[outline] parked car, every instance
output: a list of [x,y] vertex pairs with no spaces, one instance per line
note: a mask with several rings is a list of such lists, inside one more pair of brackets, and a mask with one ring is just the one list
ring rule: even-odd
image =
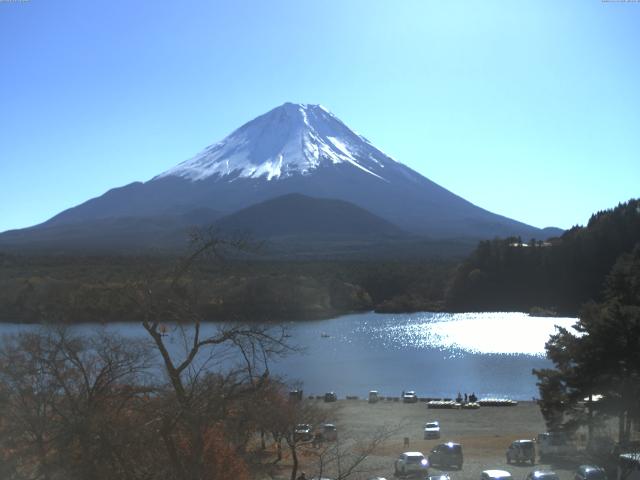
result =
[[312,426],[309,424],[297,424],[294,430],[294,441],[307,441],[313,439]]
[[424,439],[436,439],[440,438],[440,426],[438,421],[433,421],[425,423],[424,428]]
[[417,403],[418,399],[417,395],[416,395],[415,391],[408,391],[404,393],[402,397],[402,401],[405,403]]
[[333,402],[337,401],[337,396],[335,392],[326,392],[324,396],[324,401],[327,402]]
[[536,456],[534,442],[531,440],[516,440],[509,446],[506,452],[506,460],[508,464],[512,462],[523,463],[529,461],[533,466]]
[[537,435],[538,452],[541,459],[545,459],[549,457],[562,456],[573,456],[576,452],[576,448],[567,435],[563,432],[546,432]]
[[297,389],[289,392],[289,399],[293,401],[301,401],[303,398],[303,390],[299,389]]
[[333,424],[331,424],[327,423],[322,426],[322,431],[323,439],[326,441],[335,441],[337,438],[337,427]]
[[536,470],[529,473],[525,478],[525,480],[559,480],[558,476],[555,472],[547,470]]
[[419,473],[426,476],[428,474],[429,462],[421,452],[403,452],[394,463],[395,475],[403,475]]
[[461,470],[463,463],[463,453],[461,444],[452,442],[449,442],[438,445],[432,449],[429,455],[429,461],[430,465],[436,465],[449,467],[454,466]]
[[625,453],[619,455],[617,461],[617,480],[640,480],[640,451]]
[[447,474],[441,474],[439,475],[432,475],[427,477],[427,480],[451,480],[450,476]]
[[370,392],[369,390],[368,401],[370,403],[377,403],[379,399],[379,395],[377,390],[371,390]]
[[574,480],[607,480],[607,476],[605,470],[600,467],[592,465],[580,465],[577,470],[574,477]]
[[481,472],[481,480],[512,480],[512,475],[508,471],[491,469],[492,470],[486,470]]

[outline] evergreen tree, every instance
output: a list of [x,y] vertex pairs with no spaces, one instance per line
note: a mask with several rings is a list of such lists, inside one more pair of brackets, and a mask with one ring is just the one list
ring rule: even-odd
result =
[[629,441],[632,423],[640,419],[640,310],[640,243],[631,254],[622,255],[607,278],[603,304],[590,303],[583,308],[580,318],[574,327],[575,332],[561,328],[546,344],[547,355],[554,363],[555,369],[535,370],[541,395],[541,409],[549,428],[573,430],[581,425],[588,425],[590,434],[598,422],[612,416],[618,417],[618,441],[624,443]]

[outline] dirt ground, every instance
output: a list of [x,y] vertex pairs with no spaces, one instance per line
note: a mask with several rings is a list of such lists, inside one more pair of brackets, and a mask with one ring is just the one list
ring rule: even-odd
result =
[[[546,430],[544,422],[537,405],[532,402],[523,402],[511,407],[485,407],[475,410],[428,409],[425,403],[407,404],[384,400],[372,405],[361,399],[357,400],[341,400],[329,405],[317,400],[318,405],[327,410],[328,420],[337,425],[341,442],[367,442],[382,428],[398,429],[363,463],[361,472],[349,478],[364,479],[375,477],[394,478],[394,461],[402,451],[420,451],[426,455],[435,445],[449,441],[462,443],[465,464],[460,471],[456,469],[446,470],[452,480],[479,480],[482,471],[488,469],[508,470],[516,480],[523,480],[527,473],[535,469],[554,470],[561,480],[573,480],[577,466],[584,463],[584,459],[572,459],[552,464],[536,462],[535,466],[506,464],[505,452],[511,441],[519,439],[533,439],[537,434]],[[317,462],[309,447],[302,447],[303,470],[309,478],[317,473]],[[441,427],[441,440],[423,440],[423,426],[425,422],[439,420]],[[428,475],[439,475],[443,470],[432,466]],[[409,447],[404,444],[404,437],[409,438]],[[331,471],[326,471],[325,476],[331,477]]]

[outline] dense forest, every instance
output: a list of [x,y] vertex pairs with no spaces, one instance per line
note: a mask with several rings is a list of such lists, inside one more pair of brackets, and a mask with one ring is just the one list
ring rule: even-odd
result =
[[[203,317],[212,320],[274,321],[324,318],[349,312],[375,310],[381,312],[440,311],[482,311],[511,310],[553,314],[577,314],[581,305],[590,300],[599,301],[605,277],[621,254],[631,251],[640,240],[640,200],[631,200],[612,209],[594,214],[586,226],[573,228],[560,237],[547,241],[513,238],[482,241],[468,257],[390,258],[291,259],[257,255],[225,255],[203,258],[190,273],[189,285],[198,299],[196,303]],[[110,255],[38,255],[0,253],[0,322],[76,322],[137,320],[137,313],[127,293],[135,286],[146,284],[157,289],[168,281],[180,261],[177,256],[157,255],[138,256]]]
[[[190,273],[189,284],[197,296],[197,304],[203,317],[212,320],[273,321],[324,318],[349,312],[375,310],[391,312],[441,309],[448,283],[457,264],[456,260],[390,261],[274,261],[205,259]],[[180,259],[174,257],[70,256],[47,256],[1,255],[0,260],[0,321],[15,322],[76,322],[137,320],[137,313],[128,294],[133,287],[145,282],[157,289],[168,281]]]
[[633,199],[610,210],[598,212],[592,216],[586,227],[574,227],[558,238],[543,242],[532,239],[524,241],[518,238],[498,239],[481,242],[471,256],[459,266],[447,295],[446,308],[456,311],[481,310],[521,310],[528,311],[539,308],[557,313],[576,314],[584,303],[590,300],[599,301],[606,276],[620,256],[631,251],[640,240],[640,200]]

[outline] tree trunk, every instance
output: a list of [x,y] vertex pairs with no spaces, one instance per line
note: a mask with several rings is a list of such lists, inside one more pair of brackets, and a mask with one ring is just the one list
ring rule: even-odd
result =
[[297,472],[299,464],[297,453],[296,443],[294,442],[290,442],[288,441],[290,448],[292,456],[292,463],[291,480],[296,480]]
[[590,443],[593,437],[593,394],[591,393],[589,394],[588,405],[588,444]]
[[626,413],[625,432],[624,436],[625,440],[625,442],[629,442],[631,435],[631,428],[632,424],[630,412],[628,410]]
[[274,440],[276,445],[276,449],[277,457],[274,463],[279,463],[282,459],[282,438],[278,436],[277,438],[274,434]]

